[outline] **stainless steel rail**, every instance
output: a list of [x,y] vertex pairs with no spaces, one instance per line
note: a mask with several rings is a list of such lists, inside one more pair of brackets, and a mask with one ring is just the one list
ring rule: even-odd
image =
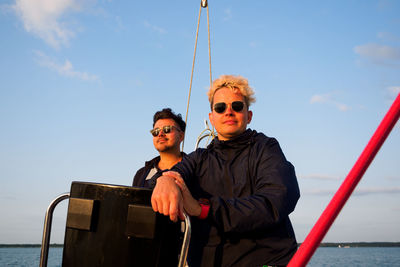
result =
[[[66,199],[69,199],[70,195],[68,192],[59,196],[51,202],[47,209],[44,222],[44,226],[42,240],[40,259],[39,267],[47,267],[48,259],[48,255],[50,242],[51,230],[53,215],[55,207],[62,201]],[[185,229],[180,256],[179,260],[178,267],[186,267],[186,261],[190,242],[191,230],[191,225],[189,216],[184,212],[185,222]]]
[[[211,140],[216,136],[214,130],[215,129],[210,129],[209,125],[207,120],[204,120],[205,128],[199,135],[196,142],[194,150],[196,150],[199,146],[199,145],[202,140],[203,139],[207,137],[211,138]],[[206,143],[206,147],[208,144],[208,140]]]
[[62,201],[66,199],[69,199],[70,193],[66,193],[59,196],[51,202],[46,212],[44,224],[44,227],[42,240],[41,251],[39,267],[47,267],[50,238],[52,222],[53,214],[55,207]]
[[185,213],[184,212],[185,222],[185,229],[184,238],[182,244],[181,252],[179,261],[178,266],[179,267],[184,267],[186,263],[186,260],[188,252],[191,234],[191,225],[189,216]]

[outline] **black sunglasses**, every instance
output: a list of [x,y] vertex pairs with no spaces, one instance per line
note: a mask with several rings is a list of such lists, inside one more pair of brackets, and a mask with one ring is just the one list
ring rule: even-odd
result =
[[172,128],[174,128],[180,131],[181,130],[176,127],[171,125],[167,126],[163,126],[162,129],[158,128],[157,128],[150,130],[150,133],[155,137],[156,137],[160,134],[161,130],[162,130],[164,134],[167,134],[171,132]]
[[[231,108],[236,112],[240,112],[243,110],[244,106],[244,102],[240,101],[235,101],[231,103]],[[226,108],[227,108],[227,104],[223,102],[219,102],[219,103],[214,104],[214,108],[215,112],[220,113],[220,114],[225,112]]]

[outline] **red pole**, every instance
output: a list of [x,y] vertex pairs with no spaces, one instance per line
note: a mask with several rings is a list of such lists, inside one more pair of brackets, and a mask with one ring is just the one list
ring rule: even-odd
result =
[[377,153],[394,126],[399,118],[400,114],[400,94],[399,94],[364,150],[346,178],[310,232],[300,247],[287,266],[290,267],[306,266],[308,262],[324,237],[327,232],[353,191]]

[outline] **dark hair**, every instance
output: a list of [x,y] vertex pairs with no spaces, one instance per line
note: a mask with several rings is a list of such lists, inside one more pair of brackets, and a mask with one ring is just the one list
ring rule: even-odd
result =
[[186,126],[186,124],[182,118],[181,114],[177,114],[177,115],[169,108],[165,108],[155,113],[153,119],[153,127],[158,120],[163,119],[172,119],[177,123],[179,127],[182,132],[185,132]]

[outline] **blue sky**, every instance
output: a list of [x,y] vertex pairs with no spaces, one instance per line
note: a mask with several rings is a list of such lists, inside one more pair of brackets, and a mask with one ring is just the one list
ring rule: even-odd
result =
[[[157,154],[153,147],[150,133],[152,116],[158,110],[169,107],[185,116],[200,1],[26,0],[13,1],[1,0],[0,5],[0,212],[0,243],[40,243],[45,210],[54,198],[69,190],[72,180],[129,185],[136,170]],[[238,74],[248,78],[256,93],[257,102],[251,107],[254,114],[250,127],[278,139],[287,158],[295,165],[302,195],[291,218],[299,242],[304,239],[356,161],[400,90],[400,2],[395,0],[305,1],[253,1],[221,0],[209,2],[213,79],[222,74]],[[400,162],[399,158],[400,134],[399,122],[395,127],[343,210],[324,239],[328,242],[355,241],[400,241]],[[197,136],[203,129],[209,110],[206,94],[209,81],[206,10],[203,8],[188,120],[185,153],[193,150]],[[56,209],[51,242],[62,243],[67,205],[63,203]]]

